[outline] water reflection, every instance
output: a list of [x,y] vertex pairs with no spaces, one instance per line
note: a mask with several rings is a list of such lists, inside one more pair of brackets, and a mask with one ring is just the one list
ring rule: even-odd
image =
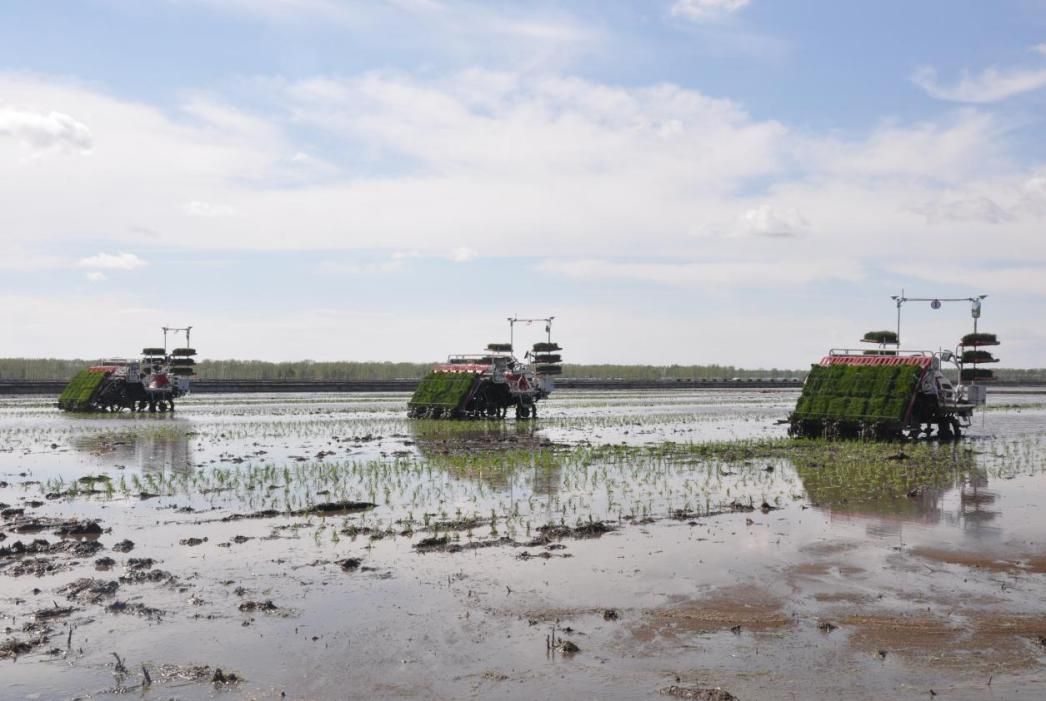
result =
[[190,421],[172,419],[159,425],[153,424],[79,436],[73,442],[75,449],[89,454],[104,466],[119,467],[135,467],[144,473],[172,472],[176,474],[187,474],[193,472],[193,463],[190,439],[193,434]]
[[507,490],[512,497],[516,488],[525,487],[533,495],[550,497],[558,493],[562,479],[562,465],[557,456],[557,446],[541,433],[540,422],[479,421],[475,422],[413,421],[409,425],[416,449],[426,462],[457,478],[480,481],[493,488]]
[[980,531],[979,536],[994,534],[997,530],[991,524],[1001,513],[996,504],[998,494],[988,488],[989,478],[985,470],[977,465],[974,452],[942,446],[932,460],[899,459],[890,461],[876,460],[815,465],[796,465],[796,471],[811,502],[831,517],[849,520],[871,519],[876,522],[867,526],[869,535],[884,538],[900,536],[902,523],[930,526],[944,524],[970,531]]

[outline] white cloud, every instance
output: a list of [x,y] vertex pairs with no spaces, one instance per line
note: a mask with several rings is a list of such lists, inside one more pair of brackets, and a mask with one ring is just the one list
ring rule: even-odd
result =
[[235,208],[225,205],[217,205],[202,201],[195,200],[186,203],[182,206],[182,210],[187,216],[206,217],[214,217],[229,216],[236,213]]
[[283,22],[296,19],[314,19],[326,21],[347,22],[351,21],[357,16],[348,5],[332,0],[169,0],[176,3],[193,4],[208,7],[220,12],[237,14],[250,17],[256,17],[269,21]]
[[68,262],[57,256],[41,252],[29,246],[31,242],[25,241],[12,240],[5,242],[5,252],[0,258],[0,270],[19,272],[29,272],[61,267]]
[[[180,251],[247,250],[328,251],[349,257],[341,272],[379,274],[404,270],[405,252],[440,260],[469,257],[454,248],[482,251],[484,259],[520,256],[519,241],[543,258],[581,262],[593,257],[616,265],[564,270],[583,280],[612,275],[677,284],[700,274],[729,286],[742,260],[766,266],[764,285],[786,287],[803,280],[858,280],[865,269],[909,260],[913,239],[933,248],[940,261],[961,262],[965,251],[983,244],[988,223],[995,250],[1017,252],[1024,258],[1046,259],[1041,217],[1046,213],[1040,170],[1015,166],[1006,123],[978,110],[960,109],[931,122],[888,122],[861,134],[794,133],[777,121],[752,117],[740,104],[669,84],[624,88],[552,73],[527,75],[474,70],[435,78],[384,73],[251,82],[279,111],[265,117],[197,96],[172,114],[73,85],[0,72],[0,95],[24,104],[90,116],[97,143],[90,159],[39,159],[26,169],[13,158],[0,158],[6,205],[0,209],[0,228],[9,244],[39,253],[76,249],[106,233],[105,251],[140,250],[148,228],[148,246]],[[310,144],[326,143],[325,154],[346,153],[361,161],[304,169],[295,162],[305,146],[294,137],[308,132]],[[652,256],[679,263],[674,267],[619,267]],[[704,269],[678,261],[728,261]],[[850,252],[850,266],[838,267],[839,250]],[[62,183],[62,207],[54,206],[55,183]],[[796,270],[780,276],[768,268]],[[853,242],[875,240],[874,249]]]
[[428,13],[446,11],[446,6],[441,3],[434,0],[385,0],[391,5],[396,6],[409,11]]
[[1034,45],[1030,50],[1040,55],[1046,57],[1046,43],[1041,43]]
[[581,260],[544,260],[538,266],[538,270],[580,280],[603,280],[626,281],[699,288],[760,288],[801,285],[832,280],[859,281],[865,276],[857,262],[849,259],[812,261],[793,260],[757,261],[691,262],[687,263],[631,262],[599,259]]
[[936,69],[925,65],[914,72],[911,79],[918,86],[934,98],[955,102],[972,103],[993,103],[1025,93],[1041,89],[1046,85],[1046,68],[1016,68],[1002,69],[991,67],[975,75],[964,70],[958,82],[950,86],[942,85],[938,80]]
[[994,116],[972,109],[964,109],[937,122],[921,122],[913,124],[886,123],[875,128],[868,135],[858,139],[844,140],[831,135],[806,139],[796,144],[795,157],[806,170],[840,179],[867,178],[900,180],[914,179],[944,182],[968,179],[1011,166],[1006,160],[1003,144],[1005,129]]
[[85,273],[85,277],[89,282],[96,283],[104,281],[107,279],[107,276],[103,273],[99,271],[89,271]]
[[719,21],[749,5],[750,0],[678,0],[671,6],[670,13],[674,16],[682,17],[688,20],[700,23]]
[[746,235],[777,238],[788,238],[801,235],[809,230],[809,221],[796,209],[792,208],[781,210],[776,209],[768,205],[763,205],[757,208],[748,210],[739,218],[738,227],[739,233]]
[[1017,265],[980,268],[967,265],[929,265],[900,264],[890,266],[891,272],[915,279],[950,285],[958,289],[980,291],[989,291],[993,294],[1006,293],[1040,295],[1046,295],[1046,264]]
[[478,252],[466,246],[461,246],[452,250],[449,256],[449,259],[457,263],[464,263],[474,261],[478,256]]
[[93,143],[92,134],[86,125],[67,114],[56,111],[45,113],[13,107],[0,107],[0,137],[8,136],[37,151],[55,149],[77,151],[85,153],[91,150]]
[[148,265],[148,263],[132,253],[123,252],[115,254],[102,253],[79,260],[77,266],[85,268],[96,268],[120,270],[133,270]]
[[418,251],[396,251],[385,260],[369,261],[328,261],[320,264],[319,271],[324,273],[335,274],[366,275],[379,275],[397,273],[403,270],[407,260],[420,257]]
[[928,222],[932,224],[955,222],[979,222],[995,224],[1011,221],[1015,218],[1014,214],[987,196],[946,193],[940,197],[915,208],[913,210],[926,216]]

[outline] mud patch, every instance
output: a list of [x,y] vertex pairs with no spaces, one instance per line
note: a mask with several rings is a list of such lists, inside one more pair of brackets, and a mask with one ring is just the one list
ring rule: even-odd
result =
[[894,652],[911,655],[919,654],[924,655],[931,652],[941,650],[957,641],[962,633],[960,628],[940,618],[927,616],[898,615],[853,615],[842,618],[839,623],[851,631],[849,641],[851,646],[874,653],[881,651]]
[[674,685],[659,689],[659,694],[673,698],[686,699],[690,699],[698,701],[737,701],[737,697],[730,693],[720,688],[710,688],[688,687]]
[[995,572],[1013,572],[1046,573],[1046,557],[1035,555],[1010,559],[1003,559],[986,554],[966,552],[929,547],[915,547],[911,551],[911,555],[936,562]]
[[639,641],[650,641],[658,637],[671,638],[729,630],[735,632],[763,632],[790,626],[793,622],[792,618],[783,612],[783,602],[765,590],[752,586],[744,586],[719,591],[706,598],[689,600],[648,612],[632,629],[633,636]]
[[106,599],[114,596],[119,587],[118,582],[87,578],[81,578],[58,589],[57,591],[66,595],[68,600],[97,604]]

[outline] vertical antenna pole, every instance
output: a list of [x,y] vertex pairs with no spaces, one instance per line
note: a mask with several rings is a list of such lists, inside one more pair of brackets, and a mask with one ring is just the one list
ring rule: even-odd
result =
[[904,298],[904,291],[902,287],[901,295],[897,298],[897,348],[900,349],[901,343],[901,309]]

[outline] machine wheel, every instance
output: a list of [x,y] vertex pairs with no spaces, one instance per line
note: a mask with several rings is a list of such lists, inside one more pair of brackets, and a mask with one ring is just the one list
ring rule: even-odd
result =
[[530,406],[519,404],[516,409],[516,419],[526,419],[530,418]]

